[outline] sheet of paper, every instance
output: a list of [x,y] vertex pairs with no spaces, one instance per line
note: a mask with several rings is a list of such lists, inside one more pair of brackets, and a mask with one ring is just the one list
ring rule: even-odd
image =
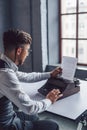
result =
[[62,60],[61,66],[63,70],[62,73],[61,77],[65,79],[73,81],[71,80],[73,80],[76,69],[77,65],[77,58],[64,56],[63,55]]

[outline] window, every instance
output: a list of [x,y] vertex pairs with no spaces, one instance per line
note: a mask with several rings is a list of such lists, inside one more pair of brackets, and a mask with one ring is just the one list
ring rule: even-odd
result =
[[60,47],[61,53],[60,57],[64,56],[68,56],[77,57],[78,59],[78,64],[83,65],[87,65],[87,0],[59,0],[60,2],[59,6],[60,10]]

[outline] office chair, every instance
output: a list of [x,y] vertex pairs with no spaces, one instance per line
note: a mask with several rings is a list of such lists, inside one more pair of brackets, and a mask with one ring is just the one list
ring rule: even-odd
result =
[[87,80],[87,70],[77,69],[76,70],[75,77],[82,80]]

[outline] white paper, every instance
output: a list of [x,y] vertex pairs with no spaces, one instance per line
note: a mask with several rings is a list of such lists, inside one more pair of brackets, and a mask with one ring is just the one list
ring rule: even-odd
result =
[[63,70],[62,69],[62,73],[61,77],[65,79],[70,80],[72,81],[74,77],[77,65],[77,58],[64,56],[63,55],[62,60],[61,66]]

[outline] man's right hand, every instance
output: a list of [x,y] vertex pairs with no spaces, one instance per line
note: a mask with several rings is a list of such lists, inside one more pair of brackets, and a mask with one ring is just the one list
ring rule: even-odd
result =
[[54,89],[48,93],[46,97],[47,99],[51,100],[52,104],[53,103],[61,97],[64,95],[60,93],[59,89]]

